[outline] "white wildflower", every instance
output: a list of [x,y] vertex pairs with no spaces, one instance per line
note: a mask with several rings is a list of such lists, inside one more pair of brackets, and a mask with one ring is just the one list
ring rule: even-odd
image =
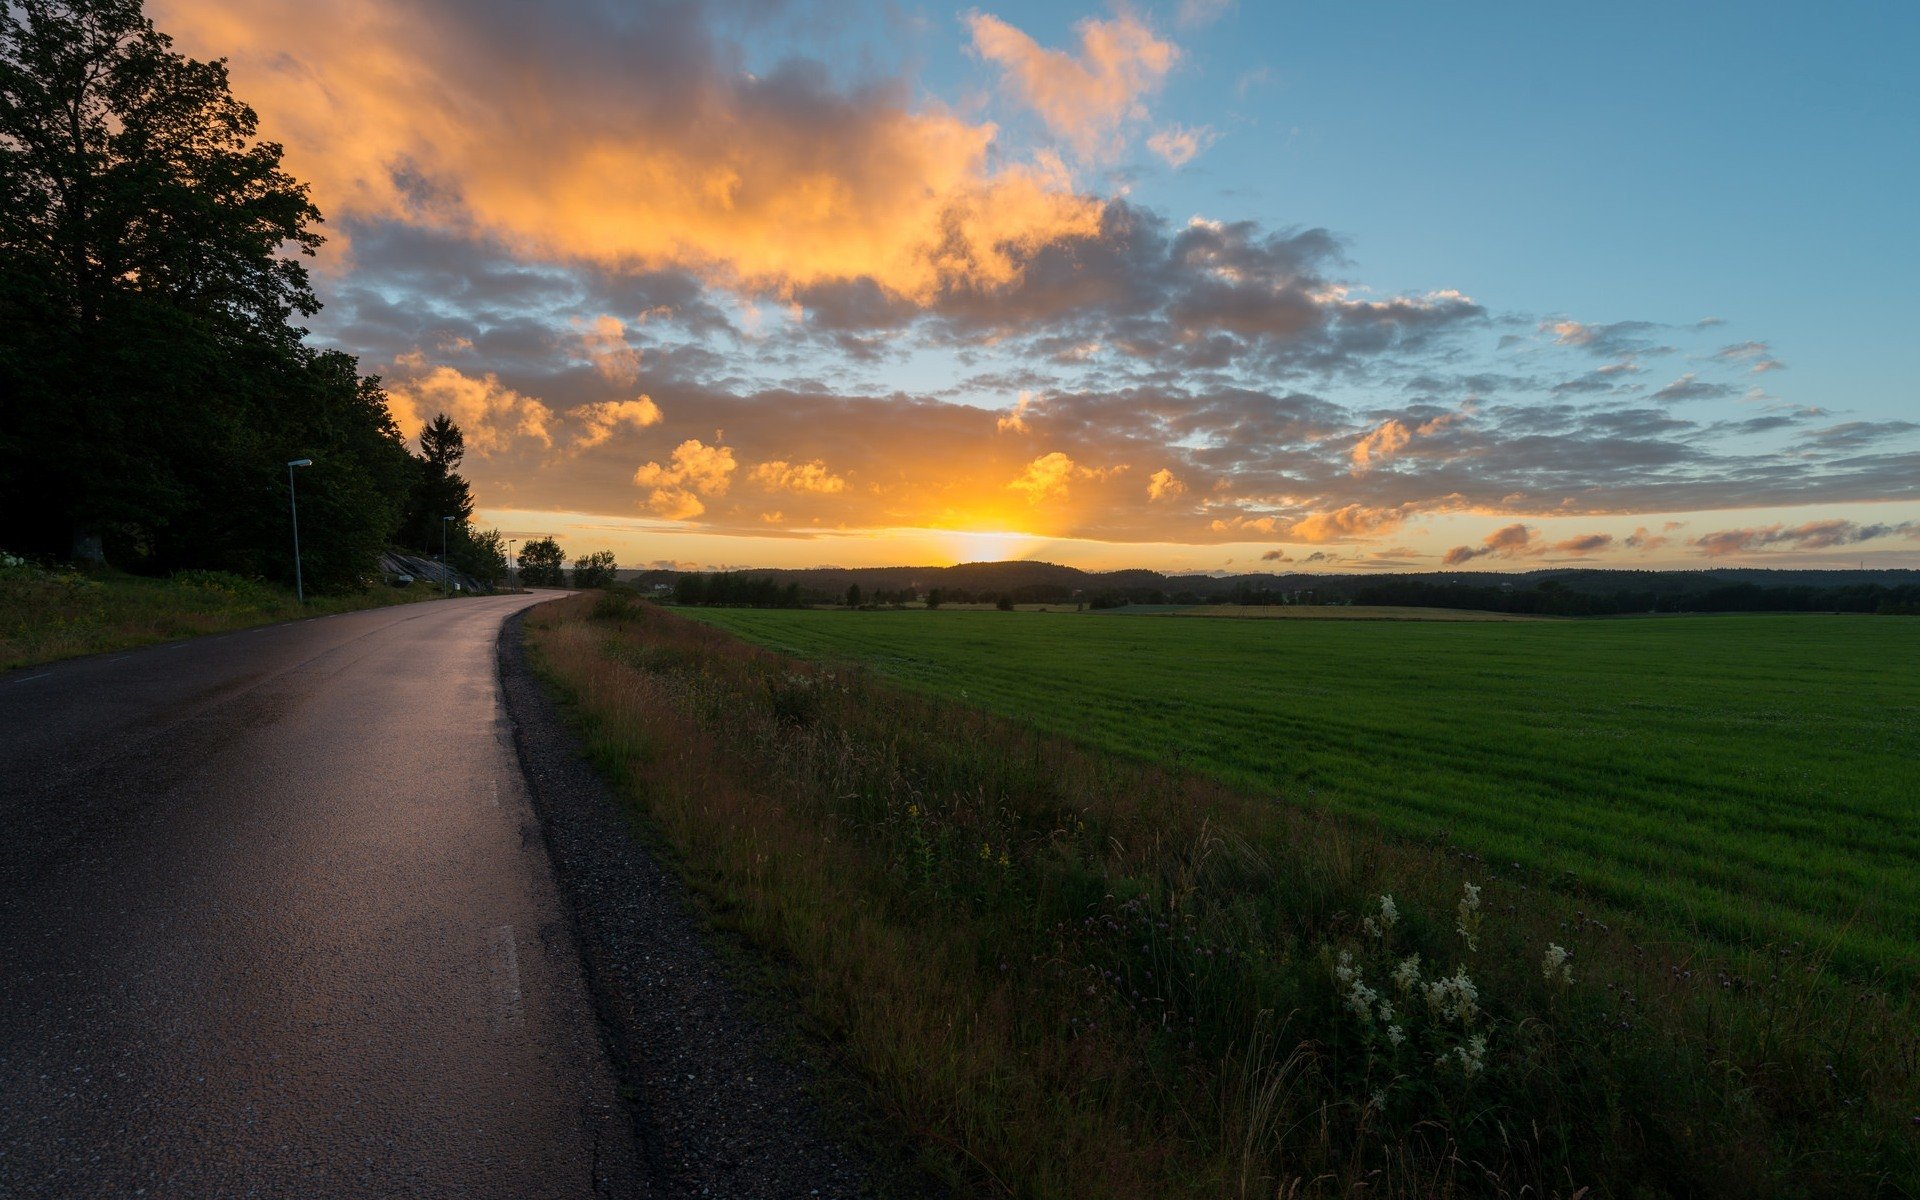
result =
[[1401,1026],[1397,1024],[1391,1024],[1387,1026],[1386,1035],[1391,1045],[1398,1048],[1405,1040],[1406,1036]]
[[1481,888],[1467,881],[1464,885],[1464,895],[1458,906],[1458,918],[1456,930],[1470,951],[1478,951],[1478,936],[1481,924],[1480,897]]
[[1346,999],[1347,1005],[1361,1021],[1370,1023],[1372,1019],[1373,1007],[1378,997],[1375,991],[1356,978],[1352,983]]
[[1396,1014],[1391,1001],[1383,999],[1378,1003],[1378,1017],[1383,1022],[1390,1023],[1394,1021]]
[[1567,984],[1571,982],[1570,964],[1571,956],[1569,951],[1557,944],[1549,943],[1541,962],[1543,978],[1549,983]]
[[1367,935],[1374,938],[1384,938],[1389,936],[1398,916],[1397,908],[1390,894],[1382,894],[1380,898],[1380,911],[1377,917],[1368,917],[1362,922]]
[[1336,981],[1344,986],[1351,983],[1358,977],[1358,973],[1352,964],[1352,955],[1350,951],[1342,950],[1334,967],[1333,971]]
[[1430,1008],[1447,1020],[1470,1026],[1478,1016],[1477,987],[1461,967],[1453,976],[1437,980],[1424,986],[1423,993]]
[[1470,1077],[1480,1072],[1484,1067],[1484,1061],[1487,1048],[1487,1040],[1485,1035],[1475,1035],[1464,1044],[1455,1048],[1455,1053],[1464,1074]]
[[1420,955],[1416,953],[1401,960],[1392,975],[1393,984],[1404,994],[1410,992],[1421,982],[1420,969]]

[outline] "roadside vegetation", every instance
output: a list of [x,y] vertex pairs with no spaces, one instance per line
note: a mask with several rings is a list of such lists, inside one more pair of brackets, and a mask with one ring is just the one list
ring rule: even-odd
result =
[[363,591],[312,597],[303,608],[289,590],[222,572],[184,571],[162,580],[109,571],[82,572],[68,568],[42,568],[0,552],[0,671],[36,665],[54,660],[254,626],[270,622],[444,597],[450,593],[423,581],[401,588],[376,585]]
[[[1012,624],[1122,631],[1139,646],[1183,631],[1250,629],[1234,622],[1113,622],[983,613],[911,618],[915,631],[964,630],[983,675],[1018,672],[1047,692],[1077,741],[980,709],[1002,684],[905,688],[861,666],[802,662],[615,591],[541,606],[527,620],[536,659],[575,709],[593,754],[681,859],[683,873],[719,916],[789,965],[797,1000],[875,1095],[964,1191],[1019,1196],[1841,1196],[1910,1194],[1920,1178],[1915,1090],[1920,1023],[1906,994],[1833,972],[1830,941],[1707,948],[1488,859],[1462,844],[1415,843],[1322,804],[1309,788],[1238,786],[1146,755],[1110,753],[1086,683],[1052,675],[1032,643],[995,641]],[[762,612],[791,643],[810,620],[885,625],[902,617]],[[1216,658],[1208,671],[1218,687],[1259,666]],[[1371,626],[1453,637],[1479,626]],[[1498,637],[1553,625],[1485,627]]]

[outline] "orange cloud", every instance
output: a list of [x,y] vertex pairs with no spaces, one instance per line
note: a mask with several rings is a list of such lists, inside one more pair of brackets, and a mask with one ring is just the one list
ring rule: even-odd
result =
[[770,490],[782,490],[800,493],[832,494],[841,492],[845,486],[845,480],[829,471],[822,460],[797,464],[775,459],[761,464],[752,471],[752,478]]
[[1615,538],[1609,534],[1596,533],[1569,538],[1553,544],[1552,549],[1559,552],[1580,555],[1584,555],[1601,551],[1613,545]]
[[629,386],[638,380],[641,354],[627,343],[624,324],[612,315],[601,315],[592,325],[582,329],[580,335],[586,354],[598,373],[611,383]]
[[668,467],[652,460],[636,471],[632,482],[650,490],[648,505],[657,514],[672,520],[684,520],[701,515],[706,510],[701,498],[723,496],[728,490],[736,464],[731,447],[708,446],[697,439],[688,439],[675,448]]
[[1524,524],[1516,523],[1501,528],[1486,536],[1480,547],[1457,546],[1449,550],[1442,559],[1447,566],[1463,565],[1477,558],[1489,556],[1508,558],[1526,554],[1538,554],[1542,548],[1535,540],[1534,530]]
[[1327,511],[1314,513],[1290,523],[1284,533],[1288,540],[1316,544],[1350,541],[1396,530],[1413,514],[1409,506],[1377,508],[1356,503]]
[[642,395],[635,399],[588,404],[569,410],[569,416],[581,423],[582,429],[574,441],[575,450],[582,450],[605,444],[620,427],[640,429],[660,423],[663,418],[661,411],[649,396]]
[[[617,266],[679,266],[739,289],[780,291],[813,282],[869,277],[896,294],[924,300],[944,286],[993,287],[1013,280],[1019,255],[1054,240],[1097,232],[1101,205],[1077,193],[1057,158],[1007,163],[993,153],[997,130],[934,105],[911,109],[905,84],[843,92],[804,70],[778,71],[763,79],[737,69],[699,24],[662,15],[575,22],[532,40],[481,12],[458,21],[423,0],[349,0],[317,7],[306,0],[258,0],[241,7],[155,0],[154,19],[196,58],[228,57],[236,90],[261,113],[263,133],[285,144],[288,169],[308,182],[327,215],[393,219],[496,238],[524,253]],[[1091,43],[1119,55],[1150,52],[1123,19]]]
[[1099,157],[1117,150],[1118,132],[1125,123],[1145,118],[1144,96],[1157,90],[1180,55],[1176,45],[1156,38],[1150,28],[1135,15],[1123,10],[1109,20],[1089,18],[1077,24],[1081,53],[1043,48],[1027,34],[995,16],[974,12],[965,17],[977,54],[998,66],[1017,98],[1033,109],[1051,132],[1067,141],[1084,160]]
[[408,376],[387,383],[389,408],[404,437],[413,440],[433,414],[445,413],[461,428],[468,448],[485,455],[504,450],[513,439],[525,438],[550,447],[553,441],[548,428],[554,413],[539,399],[528,397],[501,383],[492,372],[474,378],[447,364],[429,366],[424,355],[417,350],[397,357],[395,366]]
[[1367,474],[1376,463],[1390,458],[1411,441],[1413,435],[1401,421],[1394,419],[1385,422],[1360,440],[1353,449],[1351,473],[1356,476]]
[[1186,485],[1174,475],[1171,469],[1164,467],[1150,475],[1148,482],[1147,494],[1150,501],[1155,501],[1180,495],[1186,491]]
[[1026,433],[1030,431],[1025,417],[1035,398],[1030,393],[1023,391],[1019,393],[1015,407],[1005,416],[998,418],[996,426],[998,432],[1011,432]]
[[1076,480],[1107,479],[1128,469],[1124,465],[1108,468],[1091,468],[1078,465],[1065,453],[1055,451],[1039,457],[1027,464],[1020,476],[1006,485],[1009,489],[1024,493],[1030,504],[1067,497],[1070,483]]

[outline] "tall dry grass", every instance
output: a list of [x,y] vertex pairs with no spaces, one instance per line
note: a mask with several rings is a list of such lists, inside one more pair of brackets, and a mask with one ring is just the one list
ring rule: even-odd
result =
[[875,1099],[965,1191],[1021,1196],[1777,1196],[1911,1194],[1916,1177],[1916,1016],[1907,1000],[1826,980],[1818,950],[1770,946],[1715,964],[1637,938],[1630,922],[1584,910],[1577,896],[1497,878],[1468,852],[1408,845],[1263,797],[1097,754],[958,705],[904,693],[855,670],[798,663],[615,593],[544,605],[528,618],[536,659],[572,702],[596,759],[647,815],[721,919],[787,963],[811,1023],[829,1032]]

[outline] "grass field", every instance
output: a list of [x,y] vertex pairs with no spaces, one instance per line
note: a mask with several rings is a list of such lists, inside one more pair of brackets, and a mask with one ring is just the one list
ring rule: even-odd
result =
[[[1533,621],[1547,619],[1530,615],[1456,609],[1392,606],[1350,605],[1288,605],[1278,606],[1198,605],[1168,610],[1168,615],[1238,619],[1386,621],[1503,622]],[[1125,616],[1127,610],[1112,610]]]
[[[720,925],[767,949],[788,1010],[962,1196],[1419,1199],[1775,1198],[1920,1196],[1920,1016],[1909,980],[1863,984],[1859,971],[1903,959],[1894,931],[1913,909],[1891,819],[1903,777],[1912,632],[1896,620],[1411,623],[1191,620],[993,612],[697,612],[700,621],[617,592],[542,604],[526,621],[535,660],[568,700],[593,754]],[[1684,929],[1690,896],[1713,897],[1734,930],[1781,937],[1796,923],[1821,936],[1807,944],[1712,948]],[[1652,923],[1541,879],[1550,862],[1616,881],[1619,906],[1654,909]],[[1826,945],[1845,926],[1856,972],[1836,975]],[[1799,896],[1797,886],[1832,876],[1845,896]],[[731,627],[816,658],[810,663],[732,635]],[[1852,697],[1841,705],[1795,689],[1801,679]],[[1460,846],[1496,844],[1512,856],[1485,861]]]
[[1487,623],[1089,619],[1069,614],[692,610],[689,614],[801,658],[861,663],[912,688],[961,700],[1106,749],[1203,773],[1292,802],[1360,817],[1403,836],[1450,839],[1506,874],[1577,885],[1615,909],[1634,911],[1678,940],[1832,947],[1834,966],[1848,974],[1920,978],[1920,670],[1920,622],[1889,618],[1739,616],[1646,620]]

